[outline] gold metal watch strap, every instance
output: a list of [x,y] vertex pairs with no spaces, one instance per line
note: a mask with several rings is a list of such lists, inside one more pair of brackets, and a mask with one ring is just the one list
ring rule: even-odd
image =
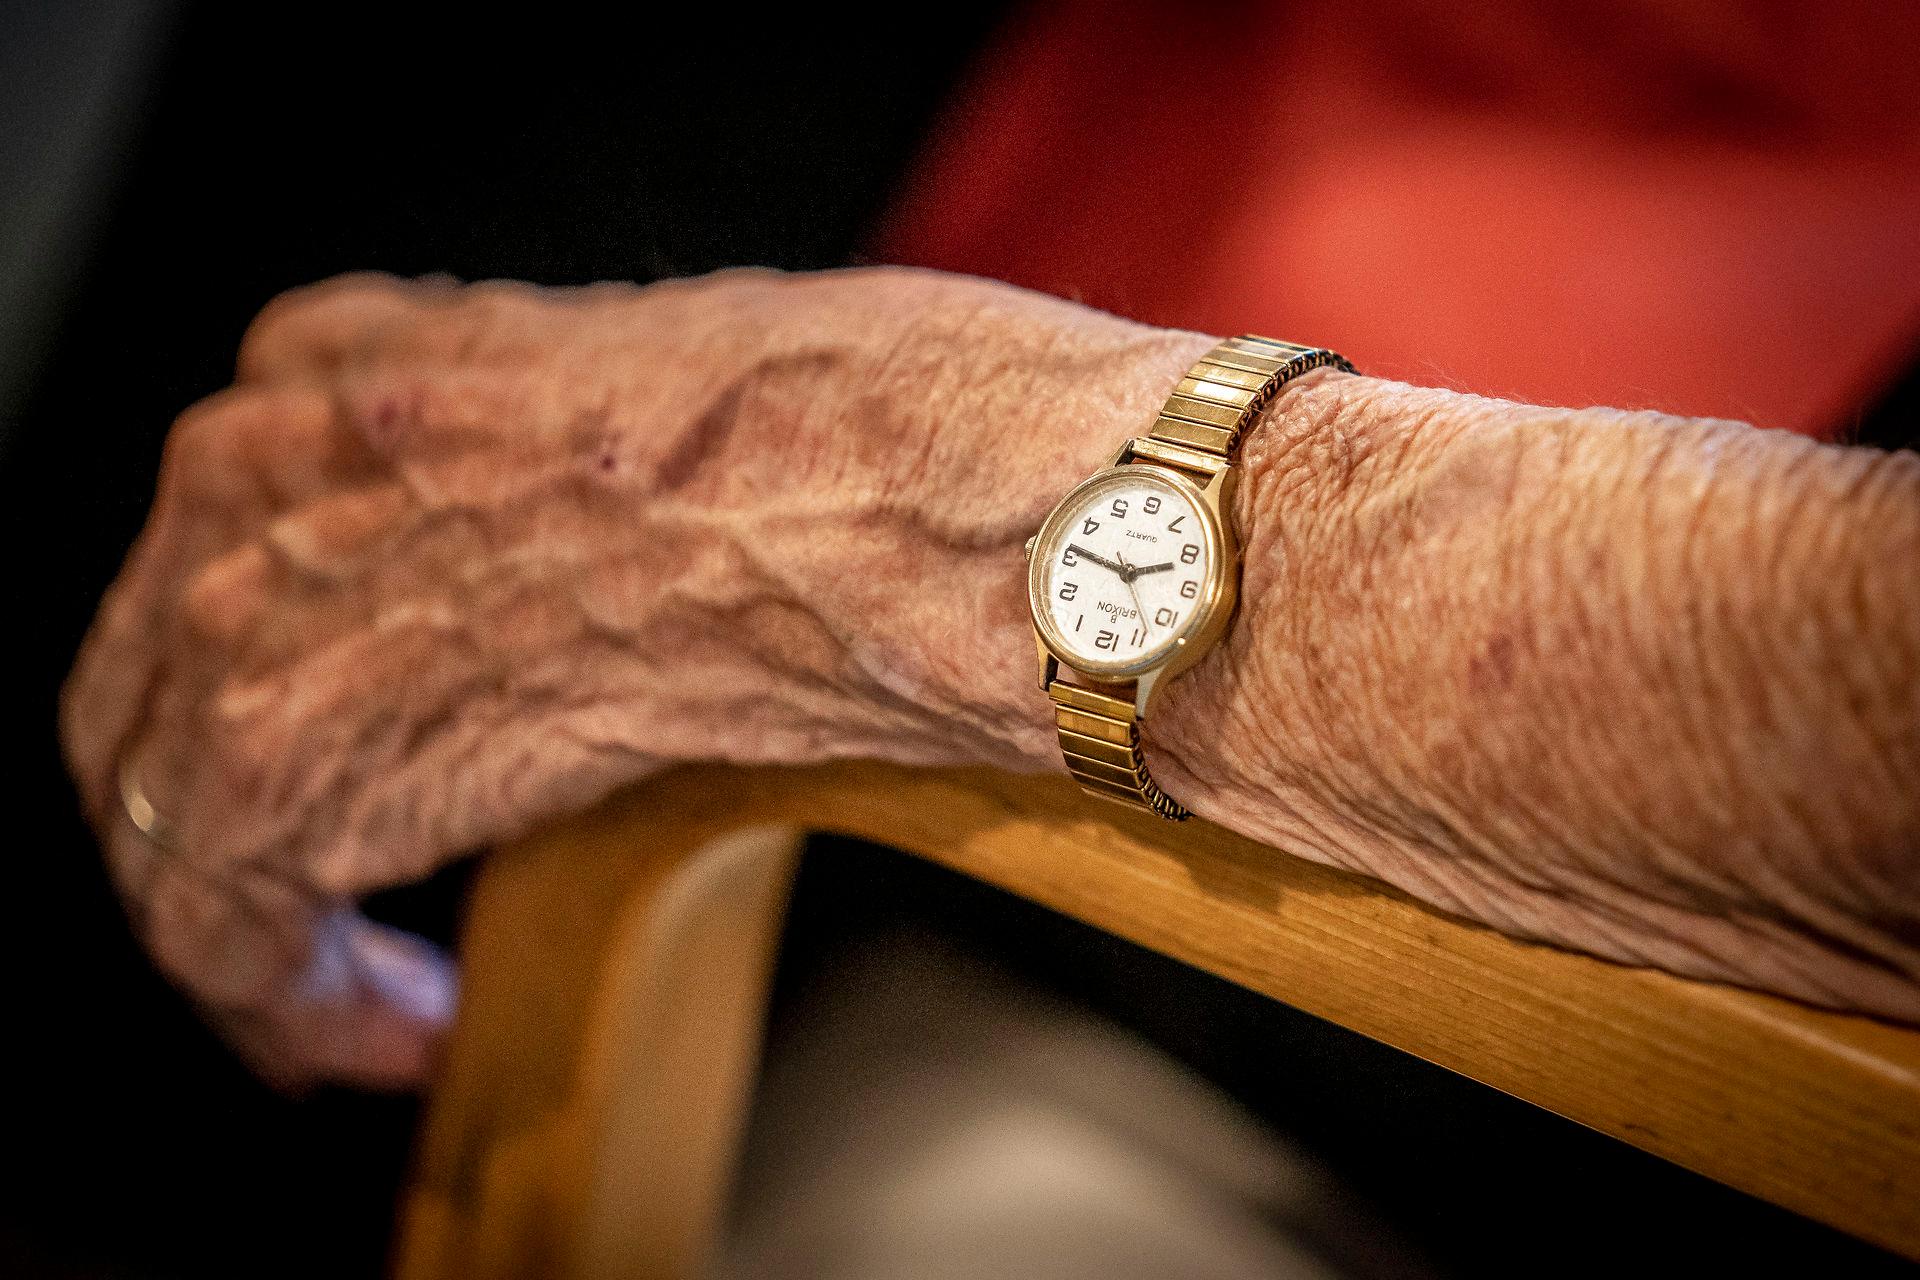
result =
[[1228,462],[1234,459],[1242,431],[1283,386],[1311,370],[1328,366],[1353,373],[1353,366],[1335,352],[1249,335],[1223,340],[1189,370],[1161,410],[1149,438],[1197,450]]
[[[1234,461],[1243,430],[1287,383],[1313,369],[1331,367],[1353,373],[1353,365],[1334,352],[1243,334],[1220,343],[1190,369],[1166,402],[1146,440],[1136,441],[1133,454],[1143,460],[1217,469]],[[1087,793],[1144,808],[1171,820],[1185,820],[1191,813],[1159,788],[1148,771],[1142,747],[1134,683],[1103,685],[1101,691],[1055,679],[1047,688],[1055,704],[1059,743],[1069,770]]]
[[1068,769],[1087,793],[1147,808],[1167,819],[1184,820],[1190,812],[1160,790],[1149,774],[1139,740],[1139,725],[1131,687],[1125,687],[1126,697],[1116,697],[1056,680],[1047,690],[1055,703],[1058,738]]

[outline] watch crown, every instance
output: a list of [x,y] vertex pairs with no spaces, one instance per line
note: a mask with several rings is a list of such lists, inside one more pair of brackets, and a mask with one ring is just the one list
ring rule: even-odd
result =
[[1024,547],[1025,558],[1031,560],[1035,545],[1037,541],[1037,534],[1029,537],[1025,542]]

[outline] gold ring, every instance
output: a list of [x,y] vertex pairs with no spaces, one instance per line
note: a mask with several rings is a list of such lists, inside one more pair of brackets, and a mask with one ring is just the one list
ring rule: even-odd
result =
[[172,829],[147,798],[131,758],[122,759],[119,769],[119,787],[121,803],[127,816],[137,830],[161,850],[172,851],[176,848]]

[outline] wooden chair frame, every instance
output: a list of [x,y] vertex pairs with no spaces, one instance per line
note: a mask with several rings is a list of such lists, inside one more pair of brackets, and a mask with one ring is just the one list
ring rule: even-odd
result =
[[489,858],[470,907],[463,954],[467,986],[442,1078],[434,1090],[397,1249],[402,1279],[696,1274],[714,1238],[757,1065],[768,982],[802,836],[824,830],[874,840],[945,865],[1476,1079],[1738,1188],[1920,1260],[1920,1032],[1510,939],[1427,908],[1380,884],[1289,857],[1205,823],[1170,824],[1087,799],[1062,780],[852,763],[808,769],[678,770]]

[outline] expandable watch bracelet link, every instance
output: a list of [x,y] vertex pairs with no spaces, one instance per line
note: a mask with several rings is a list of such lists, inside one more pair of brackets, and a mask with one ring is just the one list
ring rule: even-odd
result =
[[1161,816],[1176,821],[1189,817],[1191,813],[1159,788],[1149,774],[1142,751],[1135,705],[1131,697],[1119,698],[1056,680],[1048,690],[1055,703],[1058,738],[1067,767],[1083,789],[1092,794],[1148,808]]
[[1150,438],[1195,449],[1227,461],[1233,460],[1243,430],[1283,386],[1314,368],[1331,367],[1353,373],[1353,365],[1334,352],[1245,334],[1222,341],[1188,371],[1160,412]]
[[[1223,340],[1191,367],[1162,408],[1147,439],[1174,447],[1165,457],[1141,455],[1141,460],[1176,462],[1182,450],[1194,462],[1233,463],[1243,430],[1286,384],[1315,368],[1330,367],[1354,373],[1353,365],[1335,352],[1249,335]],[[1191,816],[1189,810],[1162,791],[1151,776],[1144,757],[1134,683],[1114,684],[1109,693],[1055,679],[1047,687],[1055,706],[1059,743],[1069,771],[1086,793],[1151,811],[1176,822]]]

